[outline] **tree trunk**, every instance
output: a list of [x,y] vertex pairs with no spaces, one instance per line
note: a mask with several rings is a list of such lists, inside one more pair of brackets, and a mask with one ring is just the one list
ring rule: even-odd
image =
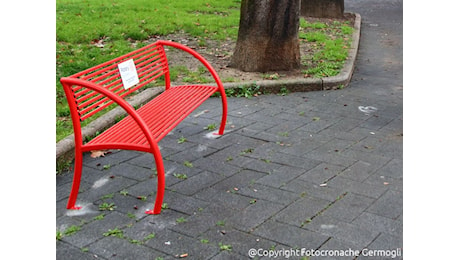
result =
[[286,71],[300,68],[300,54],[298,34],[300,7],[300,0],[242,0],[238,38],[233,56],[230,65],[244,71],[260,72],[275,71]]
[[344,10],[344,0],[301,0],[301,15],[304,16],[320,18],[343,18]]

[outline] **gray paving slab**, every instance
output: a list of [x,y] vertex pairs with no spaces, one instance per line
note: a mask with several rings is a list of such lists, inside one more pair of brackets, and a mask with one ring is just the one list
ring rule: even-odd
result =
[[[247,98],[228,98],[229,116],[225,135],[215,139],[206,137],[209,132],[202,127],[220,121],[220,99],[210,98],[160,142],[166,171],[165,205],[161,215],[145,215],[144,210],[152,208],[156,192],[156,171],[152,155],[130,151],[112,151],[104,157],[91,158],[88,154],[84,156],[83,178],[77,203],[84,207],[79,211],[65,210],[72,180],[72,171],[56,176],[56,231],[61,237],[56,243],[56,259],[175,259],[182,256],[188,259],[246,259],[250,249],[279,250],[303,248],[318,250],[356,250],[361,253],[372,250],[400,250],[403,246],[403,152],[402,1],[347,0],[345,6],[347,10],[360,13],[362,17],[361,39],[353,77],[347,88],[341,90],[270,95]],[[356,259],[352,257],[314,256],[309,259]],[[100,205],[113,203],[112,210],[101,211]],[[369,112],[362,108],[370,106],[378,109]],[[266,254],[255,259],[270,259]],[[357,259],[369,259],[360,254]],[[370,259],[390,259],[376,256]],[[186,142],[177,142],[183,136]]]

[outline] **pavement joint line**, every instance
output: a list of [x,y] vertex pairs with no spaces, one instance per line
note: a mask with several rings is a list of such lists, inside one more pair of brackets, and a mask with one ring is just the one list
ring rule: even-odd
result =
[[[268,80],[228,83],[223,83],[225,89],[230,89],[255,84],[259,85],[261,89],[273,92],[279,92],[281,88],[285,88],[291,92],[303,92],[316,91],[333,90],[348,86],[352,76],[355,65],[359,45],[361,30],[361,15],[357,13],[350,13],[355,16],[354,29],[352,36],[352,41],[348,57],[339,75],[331,77],[314,79],[308,78],[304,78],[284,80]],[[113,125],[120,116],[126,115],[126,113],[121,107],[117,107],[101,116],[82,128],[82,139],[96,135],[96,133],[106,129]],[[72,134],[56,143],[56,163],[74,159],[74,134]],[[126,100],[133,106],[137,106],[145,104],[164,91],[164,87],[157,87],[147,89],[134,96]]]

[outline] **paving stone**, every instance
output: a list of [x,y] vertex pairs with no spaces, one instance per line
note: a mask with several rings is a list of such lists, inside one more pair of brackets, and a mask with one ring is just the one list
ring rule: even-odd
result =
[[339,120],[332,125],[327,128],[328,131],[343,132],[347,132],[357,127],[358,126],[360,126],[365,118],[360,119],[342,118],[343,119]]
[[303,126],[297,129],[299,131],[303,131],[317,134],[318,133],[324,130],[338,122],[341,119],[339,118],[326,113],[307,111],[309,112],[302,111],[299,113],[304,113],[305,121],[306,119],[306,124]]
[[194,145],[194,146],[187,149],[185,149],[180,152],[175,154],[168,157],[169,160],[172,160],[177,162],[182,163],[185,161],[193,162],[194,160],[205,157],[210,154],[214,153],[218,150],[216,149],[203,144],[197,144],[199,145]]
[[402,180],[403,176],[403,163],[402,159],[392,159],[392,160],[388,162],[389,163],[380,168],[377,174],[380,176],[384,176],[393,178],[394,179]]
[[240,107],[239,108],[235,110],[231,110],[227,113],[231,116],[236,117],[244,117],[257,112],[259,108],[255,108],[255,106],[249,106],[250,105],[246,106]]
[[[136,219],[140,218],[145,217],[144,213],[148,208],[153,208],[154,198],[148,196],[144,197],[140,196],[138,197],[130,195],[123,195],[119,193],[112,194],[108,194],[107,196],[93,202],[95,206],[98,210],[103,203],[112,204],[116,207],[114,210],[120,213],[128,215],[134,215]],[[99,213],[104,213],[103,211]]]
[[336,153],[334,154],[339,154],[351,147],[355,143],[354,141],[346,140],[335,138],[332,139],[332,140],[326,143],[314,150],[314,152],[316,152],[322,154],[331,154]]
[[401,213],[402,215],[403,208],[402,193],[398,191],[391,190],[387,190],[384,194],[371,205],[366,211],[372,213],[393,219],[396,219]]
[[[322,255],[317,256],[315,255],[309,258],[312,260],[324,260],[347,259],[355,259],[355,256],[359,255],[360,249],[357,249],[356,246],[348,244],[346,241],[342,241],[335,238],[331,238],[318,249]],[[340,255],[343,254],[343,256]]]
[[181,193],[167,190],[165,192],[163,203],[166,203],[170,209],[184,213],[190,215],[194,214],[194,213],[203,208],[204,208],[209,205],[209,203],[205,201],[195,198],[196,197],[182,195]]
[[228,224],[239,230],[246,231],[248,232],[253,230],[254,228],[263,223],[285,207],[279,204],[267,201],[261,200],[248,200],[247,203],[248,206],[227,219]]
[[[386,133],[394,134],[396,133],[400,135],[403,134],[403,124],[402,113],[400,113],[400,116],[399,116],[380,129],[381,132]],[[399,109],[401,108],[397,108],[395,109]]]
[[195,197],[201,200],[227,207],[232,210],[238,211],[244,209],[248,204],[248,197],[240,195],[230,191],[216,189],[213,187],[210,188],[197,193]]
[[230,164],[225,160],[215,160],[211,157],[205,157],[207,158],[202,158],[197,160],[193,162],[193,166],[198,168],[207,172],[211,172],[217,175],[220,175],[226,177],[230,176],[241,170],[241,168]]
[[224,225],[225,226],[217,226],[214,228],[212,228],[201,237],[207,240],[211,243],[216,244],[231,245],[232,249],[231,251],[222,251],[233,254],[231,255],[237,258],[222,258],[225,259],[245,259],[248,257],[248,253],[250,249],[268,249],[274,245],[274,242],[265,239],[255,235],[237,230]]
[[374,153],[379,146],[383,145],[384,141],[385,142],[381,137],[377,137],[374,135],[370,136],[368,136],[364,138],[358,142],[354,145],[353,144],[353,149],[354,149],[365,152],[370,152]]
[[342,221],[347,222],[351,222],[369,207],[375,200],[365,196],[355,194],[348,192],[344,197],[337,201],[332,204],[328,209],[323,212],[324,215],[332,217],[337,218]]
[[212,259],[216,260],[220,260],[220,259],[224,260],[229,259],[241,259],[248,256],[243,256],[240,254],[235,253],[231,251],[225,250],[223,251],[222,251],[212,258]]
[[252,158],[256,159],[267,160],[271,161],[272,157],[276,155],[279,151],[285,147],[280,146],[280,144],[275,142],[268,142],[268,141],[254,148],[250,153],[246,153],[245,155]]
[[112,230],[116,228],[121,229],[128,224],[133,222],[133,220],[122,214],[117,212],[112,212],[105,216],[103,220],[95,220],[90,223],[82,225],[80,230],[72,235],[68,236],[64,236],[62,240],[75,246],[79,248],[87,247],[94,242],[104,237],[103,234],[107,232],[110,228]]
[[385,126],[395,118],[391,117],[388,117],[380,114],[382,113],[379,112],[371,116],[361,124],[360,123],[360,127],[364,127],[369,129],[372,130],[378,130]]
[[392,158],[382,156],[368,151],[360,151],[353,148],[350,148],[340,153],[340,155],[346,157],[350,158],[354,158],[357,160],[355,161],[360,161],[368,163],[373,167],[377,169],[383,166],[388,163],[391,159]]
[[204,171],[187,179],[171,186],[170,189],[177,191],[179,193],[186,195],[192,195],[203,189],[208,188],[225,178],[223,176],[212,172]]
[[317,215],[323,210],[327,208],[330,203],[329,201],[307,196],[304,197],[291,204],[284,209],[275,216],[273,218],[274,220],[295,226],[300,227],[304,225],[308,221],[309,221]]
[[91,186],[91,188],[85,191],[79,193],[77,200],[77,204],[82,203],[82,204],[99,200],[102,197],[107,195],[116,193],[124,189],[133,185],[138,182],[131,179],[119,176],[114,176],[109,173],[94,182]]
[[218,254],[220,250],[218,246],[207,244],[202,243],[197,240],[173,231],[165,230],[166,231],[157,234],[154,239],[149,240],[144,244],[147,246],[170,255],[178,257],[183,254],[187,254],[189,258],[194,259],[209,259]]
[[[272,161],[267,160],[263,160],[255,158],[251,158],[247,157],[247,160],[243,163],[238,166],[241,166],[243,169],[256,171],[264,173],[269,174],[273,173],[276,169],[278,169],[283,166],[279,164],[271,162]],[[233,160],[229,163],[233,164]]]
[[290,191],[277,189],[269,186],[261,185],[256,183],[245,187],[238,188],[236,193],[244,195],[250,197],[248,198],[262,199],[277,203],[283,205],[287,205],[300,198],[300,195]]
[[307,122],[303,120],[297,120],[295,121],[290,121],[280,125],[276,125],[273,127],[266,130],[265,131],[265,132],[274,134],[279,135],[285,136],[289,136],[289,134],[296,131],[296,129],[297,129],[307,124]]
[[402,178],[400,179],[396,179],[383,175],[379,175],[382,173],[379,171],[376,172],[363,181],[363,183],[366,183],[376,185],[383,185],[387,187],[389,189],[402,192],[403,190],[403,183]]
[[324,153],[325,152],[321,152],[321,147],[318,148],[303,155],[302,156],[306,158],[308,158],[319,161],[326,162],[336,165],[348,167],[356,162],[358,157],[353,157],[347,156],[347,154],[344,155],[344,152],[337,152],[333,151]]
[[[307,139],[302,139],[298,140],[280,151],[283,153],[293,155],[300,155],[305,154],[314,150],[318,148],[323,145],[324,145],[324,141],[319,141],[314,139],[314,138],[311,138]],[[306,138],[307,134],[305,134]]]
[[167,209],[163,209],[160,215],[147,215],[142,211],[142,218],[138,219],[131,225],[123,230],[123,234],[127,239],[132,240],[136,240],[144,242],[148,240],[153,239],[158,234],[168,229],[171,229],[178,225],[177,219],[186,218],[189,216],[187,215],[173,210]]
[[[369,245],[366,248],[366,252],[363,251],[357,259],[383,259],[387,260],[392,259],[403,259],[404,254],[403,247],[403,242],[402,237],[398,236],[394,236],[384,233],[382,233]],[[371,252],[373,252],[374,256],[370,256]]]
[[375,152],[383,156],[393,158],[402,159],[403,157],[403,149],[401,145],[402,140],[402,137],[398,134],[393,137],[395,138],[400,138],[401,140],[388,140],[383,143],[383,144],[376,148]]
[[74,210],[68,209],[66,208],[67,204],[67,200],[65,200],[58,203],[56,211],[57,211],[57,216],[60,217],[64,216],[67,217],[80,221],[85,221],[85,222],[93,220],[94,217],[101,214],[97,205],[93,202],[82,202],[78,201],[77,205],[82,207],[82,208],[78,210]]
[[379,235],[378,231],[364,229],[358,226],[333,218],[329,217],[325,215],[321,215],[316,217],[309,223],[302,228],[304,228],[318,233],[324,236],[328,236],[337,239],[342,243],[351,244],[354,247],[351,249],[361,249],[368,245]]
[[248,125],[243,129],[248,130],[249,130],[252,132],[262,132],[266,130],[275,126],[276,124],[269,121],[265,122],[261,122],[259,121],[252,124]]
[[314,232],[294,226],[270,220],[257,227],[253,233],[254,234],[292,248],[319,248],[329,237],[329,236]]
[[238,130],[242,128],[245,128],[249,126],[257,123],[257,122],[251,119],[246,118],[237,116],[236,117],[229,115],[227,117],[227,121],[226,128],[228,132],[232,132]]
[[370,177],[371,174],[377,170],[379,166],[366,162],[360,161],[356,161],[354,164],[344,170],[340,175],[341,176],[348,179],[360,182],[362,182],[366,179]]
[[233,175],[214,185],[214,188],[220,190],[225,190],[231,192],[235,192],[234,188],[239,189],[237,188],[249,186],[254,183],[260,178],[264,176],[266,176],[266,174],[259,172],[248,170],[244,170],[242,171],[237,173]]
[[226,223],[227,219],[235,214],[236,214],[240,211],[230,207],[216,203],[215,204],[211,204],[207,207],[195,213],[186,219],[186,222],[171,227],[171,229],[179,233],[184,234],[191,237],[197,237],[201,236],[206,232],[212,228],[217,227],[219,223]]
[[84,252],[79,248],[77,248],[73,246],[63,242],[57,241],[56,244],[56,259],[80,260],[90,260],[101,259],[98,255],[90,252]]
[[83,161],[83,165],[97,169],[101,170],[107,165],[111,165],[113,166],[129,160],[139,156],[143,154],[142,152],[134,151],[109,150],[109,153],[102,157],[95,158],[91,158],[89,153],[85,153],[84,156]]
[[63,236],[66,236],[65,232],[71,227],[74,226],[80,226],[82,222],[82,220],[84,219],[75,217],[63,215],[63,216],[58,217],[56,220],[56,232],[60,231]]
[[[84,166],[83,165],[82,171],[80,187],[79,192],[83,192],[91,188],[92,185],[97,181],[102,178],[107,176],[111,176],[111,174],[106,170],[98,170],[90,167]],[[66,182],[62,184],[65,186],[68,186],[68,188],[64,189],[67,196],[68,197],[72,183],[73,179],[73,171],[71,172],[65,173],[66,178]]]
[[[150,178],[142,182],[137,183],[133,185],[125,187],[123,187],[122,191],[127,191],[129,195],[136,197],[147,197],[147,199],[150,197],[155,196],[157,189],[157,178]],[[168,188],[168,184],[166,184],[167,186]]]
[[328,182],[327,185],[332,187],[339,188],[345,191],[377,199],[388,189],[384,184],[379,185],[367,184],[347,179],[340,176],[337,176]]
[[334,165],[326,163],[321,163],[321,164],[303,174],[298,177],[298,181],[299,180],[305,181],[317,184],[321,184],[325,183],[330,179],[340,174],[345,168],[346,167]]
[[283,166],[277,169],[276,169],[271,173],[257,180],[256,183],[262,184],[264,185],[273,187],[278,188],[283,186],[293,179],[297,178],[300,175],[306,171],[302,168],[298,168],[290,166]]
[[[249,138],[243,137],[243,139],[250,139],[247,141],[254,141],[243,144],[235,144],[231,146],[225,148],[199,161],[199,163],[205,163],[206,160],[215,162],[215,163],[219,162],[224,165],[228,165],[230,167],[240,167],[247,164],[252,161],[255,161],[251,158],[244,155],[247,153],[249,153],[254,150],[254,148],[258,146],[262,141]],[[232,171],[228,172],[224,172],[224,176],[229,176],[233,175],[236,171]]]
[[273,162],[274,162],[288,166],[296,167],[300,167],[307,170],[311,169],[315,167],[321,163],[320,161],[307,158],[278,152],[278,153],[274,154],[271,158],[261,158],[264,159],[268,159]]
[[403,226],[401,221],[391,219],[367,212],[364,212],[351,223],[355,225],[369,230],[373,230],[388,234],[397,236],[403,233]]
[[164,257],[165,254],[152,249],[147,247],[143,245],[136,244],[131,242],[126,239],[110,236],[102,239],[89,246],[89,251],[108,259],[130,259],[134,260],[139,259],[154,259],[158,257]]
[[[128,164],[149,169],[156,169],[155,161],[153,155],[149,153],[144,153],[136,157],[131,159],[127,161]],[[166,156],[168,156],[171,152],[171,149],[162,147],[160,147],[160,152]],[[165,150],[170,152],[166,154],[168,154],[168,155],[164,154]],[[178,151],[175,150],[171,153],[177,153]]]
[[117,176],[121,176],[139,181],[145,180],[149,178],[154,173],[152,169],[150,168],[145,168],[129,164],[122,164],[111,167],[110,167],[109,171],[112,175]]
[[345,192],[340,188],[337,189],[329,186],[320,186],[311,182],[299,180],[299,178],[294,179],[280,188],[291,191],[302,196],[309,196],[314,197],[332,202],[334,201]]
[[[365,253],[368,255],[362,255],[357,259],[403,259],[404,254],[402,237],[398,236],[393,236],[385,233],[381,233],[369,246],[365,247],[370,251],[377,250],[375,254],[381,254],[380,256],[376,255],[377,256],[369,256],[369,252]],[[383,250],[383,253],[380,251]]]
[[280,135],[266,132],[262,132],[248,128],[244,128],[240,130],[239,129],[238,134],[245,136],[250,137],[261,140],[267,142],[271,142],[275,143],[277,142],[281,142],[287,139],[287,138]]

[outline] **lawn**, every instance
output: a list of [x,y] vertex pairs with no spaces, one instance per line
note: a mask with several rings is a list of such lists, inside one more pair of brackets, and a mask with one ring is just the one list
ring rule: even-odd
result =
[[[56,0],[56,142],[73,133],[70,115],[64,93],[59,81],[61,77],[68,76],[141,47],[156,37],[179,33],[189,35],[198,39],[198,44],[206,45],[206,41],[236,41],[238,30],[240,6],[241,0],[212,0],[208,1],[192,0],[182,1],[153,0]],[[346,48],[349,44],[348,39],[352,29],[345,23],[340,22],[328,24],[322,23],[308,23],[305,19],[301,19],[301,30],[299,34],[301,41],[308,42],[311,46],[312,52],[302,56],[302,63],[307,69],[302,72],[311,77],[333,76],[339,72],[348,52]],[[91,119],[83,122],[83,126],[89,123]],[[191,72],[189,77],[198,77]],[[178,72],[183,68],[177,67]]]

